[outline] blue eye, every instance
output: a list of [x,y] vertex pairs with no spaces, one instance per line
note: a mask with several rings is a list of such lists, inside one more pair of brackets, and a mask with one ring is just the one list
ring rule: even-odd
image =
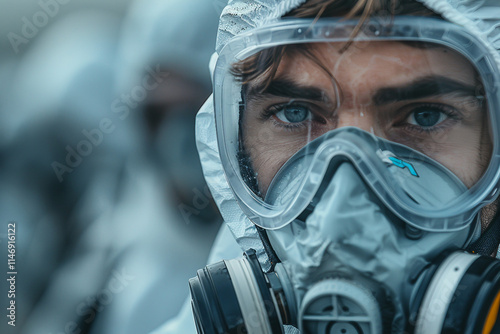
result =
[[434,126],[440,123],[445,120],[448,116],[444,112],[438,108],[425,106],[423,106],[415,109],[409,116],[408,121],[410,124],[417,125],[423,128],[429,128]]
[[311,113],[308,108],[303,106],[297,105],[288,105],[282,107],[279,111],[275,113],[276,117],[280,120],[286,123],[300,123],[312,118],[311,117]]

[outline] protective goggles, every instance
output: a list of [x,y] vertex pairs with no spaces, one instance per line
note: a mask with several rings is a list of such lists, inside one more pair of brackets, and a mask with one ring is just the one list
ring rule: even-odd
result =
[[255,224],[267,229],[281,228],[307,211],[320,193],[322,185],[339,161],[351,161],[364,180],[395,215],[414,227],[430,231],[452,231],[468,226],[481,207],[495,199],[499,177],[499,70],[485,45],[461,27],[439,19],[420,17],[397,17],[388,22],[373,17],[360,25],[358,20],[326,19],[286,19],[235,37],[222,49],[217,62],[214,77],[214,96],[216,124],[220,155],[228,181],[242,209]]

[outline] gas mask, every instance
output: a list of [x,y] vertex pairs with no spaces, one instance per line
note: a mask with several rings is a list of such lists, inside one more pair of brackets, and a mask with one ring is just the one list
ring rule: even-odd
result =
[[356,37],[351,36],[359,22],[338,19],[300,20],[283,20],[238,36],[226,45],[219,56],[215,72],[214,89],[215,115],[220,156],[227,179],[242,210],[260,231],[262,246],[274,261],[271,269],[264,273],[253,250],[247,250],[243,258],[224,261],[205,267],[190,283],[196,325],[200,333],[278,333],[298,331],[307,333],[497,333],[500,301],[500,261],[465,251],[480,235],[479,209],[496,198],[499,173],[498,128],[498,93],[495,82],[500,76],[483,45],[458,26],[436,19],[400,16],[387,25],[373,19],[365,23]]

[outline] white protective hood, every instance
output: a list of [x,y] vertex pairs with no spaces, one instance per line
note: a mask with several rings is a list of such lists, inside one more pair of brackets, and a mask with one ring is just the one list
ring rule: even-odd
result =
[[[264,250],[256,228],[241,210],[225,177],[218,149],[215,125],[213,100],[211,96],[197,114],[196,127],[197,144],[205,177],[215,200],[226,223],[240,246],[244,250],[251,248],[255,249],[264,270],[269,270],[270,262]],[[500,5],[498,0],[418,0],[432,10],[451,22],[464,26],[487,45],[500,68]],[[278,18],[307,1],[305,0],[231,0],[223,11],[221,16],[218,33],[216,51],[219,52],[232,37],[250,29],[264,25],[266,21]]]

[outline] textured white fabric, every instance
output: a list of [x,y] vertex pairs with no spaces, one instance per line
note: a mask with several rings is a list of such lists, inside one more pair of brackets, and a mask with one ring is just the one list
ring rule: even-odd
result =
[[252,28],[259,27],[271,20],[278,18],[307,1],[305,0],[231,0],[222,12],[217,39],[217,52],[219,52],[229,39],[239,34]]
[[416,0],[421,2],[430,9],[439,14],[449,21],[465,27],[489,48],[499,67],[500,67],[500,1],[496,0]]

